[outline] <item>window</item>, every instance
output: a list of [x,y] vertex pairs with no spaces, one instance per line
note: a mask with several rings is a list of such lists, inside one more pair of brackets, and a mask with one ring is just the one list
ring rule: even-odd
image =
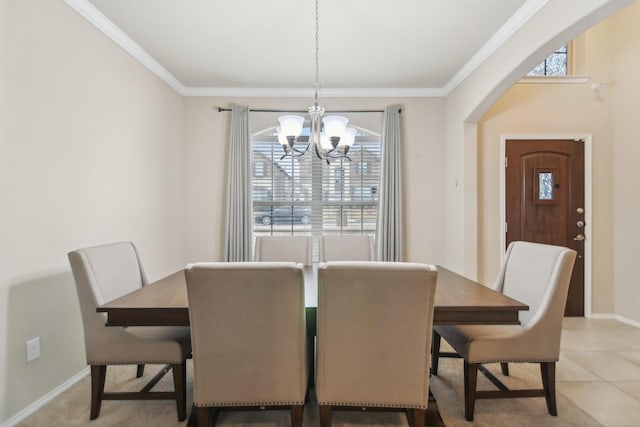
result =
[[264,175],[264,161],[256,161],[254,164],[254,176],[259,177],[263,177]]
[[377,187],[365,187],[353,186],[352,189],[352,199],[357,200],[366,201],[375,200],[375,196],[377,191]]
[[569,44],[565,44],[555,51],[526,75],[529,76],[565,76],[569,74],[569,47],[568,49]]
[[[324,234],[360,234],[375,235],[380,173],[380,137],[377,133],[359,129],[356,139],[349,152],[350,161],[346,159],[335,159],[328,165],[316,157],[315,153],[311,150],[301,157],[295,158],[288,157],[282,158],[283,151],[271,129],[252,136],[252,161],[254,165],[254,172],[258,170],[255,165],[262,163],[262,174],[253,174],[253,236],[268,235],[309,235],[318,237]],[[302,150],[306,147],[308,131],[306,128],[300,141],[296,142],[295,148]],[[318,239],[314,239],[314,259],[318,258]]]
[[[340,192],[344,189],[345,179],[345,168],[340,165],[340,166],[334,169],[333,168],[334,176],[334,189],[336,192]],[[347,167],[349,166],[348,164]]]
[[358,162],[357,164],[358,170],[358,174],[361,175],[366,175],[368,172],[368,164],[365,162]]

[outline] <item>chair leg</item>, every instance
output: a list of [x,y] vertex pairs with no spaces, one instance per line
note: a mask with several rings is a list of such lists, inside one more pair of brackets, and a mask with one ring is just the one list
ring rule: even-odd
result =
[[543,386],[545,393],[545,397],[548,410],[549,414],[553,416],[557,416],[556,396],[555,383],[555,362],[544,362],[540,364]]
[[320,426],[323,427],[331,427],[332,423],[332,409],[330,405],[319,405],[320,422]]
[[198,416],[197,407],[193,403],[192,406],[191,412],[186,425],[188,427],[197,427],[198,423]]
[[302,427],[303,423],[303,415],[304,405],[291,405],[290,411],[291,423],[291,427]]
[[500,363],[502,374],[505,376],[509,376],[509,370],[508,363],[504,362],[506,363]]
[[421,427],[425,426],[425,418],[426,410],[424,409],[413,409],[413,427]]
[[145,365],[143,364],[138,364],[137,366],[136,377],[139,378],[143,376],[144,372]]
[[178,416],[178,421],[184,421],[186,418],[186,360],[182,364],[173,364],[172,369]]
[[210,425],[210,408],[208,407],[195,407],[194,405],[194,409],[196,412],[197,427],[209,427]]
[[439,355],[441,343],[441,336],[434,329],[432,332],[432,350],[431,359],[432,357],[431,364],[431,374],[437,376],[438,370],[439,359]]
[[92,390],[91,397],[90,420],[94,420],[99,416],[100,412],[105,383],[107,365],[91,365],[91,384]]
[[464,364],[464,383],[465,405],[465,418],[469,421],[473,421],[475,403],[476,393],[477,378],[478,364],[474,364],[468,363],[465,359]]

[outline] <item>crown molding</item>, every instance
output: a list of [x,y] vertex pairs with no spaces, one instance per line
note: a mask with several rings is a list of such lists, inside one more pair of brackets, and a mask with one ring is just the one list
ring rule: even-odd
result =
[[[309,88],[226,88],[204,87],[185,87],[182,95],[187,96],[200,97],[264,97],[307,98],[315,96],[313,90]],[[438,88],[328,88],[326,89],[320,89],[318,93],[320,97],[349,98],[368,98],[372,97],[379,98],[418,97],[441,97],[445,96],[443,90]]]
[[[306,97],[313,96],[313,90],[304,88],[257,88],[195,87],[186,86],[166,69],[87,0],[64,0],[66,4],[72,8],[126,51],[182,96],[239,97]],[[407,97],[446,97],[466,78],[548,2],[548,0],[528,0],[452,78],[441,88],[329,88],[320,90],[319,94],[325,97],[346,97],[353,98],[361,97],[365,98],[372,97],[388,98]]]
[[64,0],[66,4],[72,8],[122,48],[146,67],[157,76],[180,94],[185,90],[185,86],[141,47],[96,8],[87,0]]
[[543,7],[547,4],[549,0],[527,0],[505,24],[469,59],[447,83],[443,88],[444,96],[448,95],[487,59],[492,54],[499,48],[518,30],[527,22]]

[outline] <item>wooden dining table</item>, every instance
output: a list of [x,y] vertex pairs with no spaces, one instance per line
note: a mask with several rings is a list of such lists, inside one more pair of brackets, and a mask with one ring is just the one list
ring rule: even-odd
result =
[[[528,306],[441,266],[437,266],[438,273],[434,309],[433,324],[519,324],[519,312],[529,310]],[[188,304],[185,270],[181,270],[103,305],[97,307],[97,311],[106,313],[106,326],[188,326],[190,322]],[[306,320],[308,347],[313,350],[316,327],[317,290],[317,264],[304,268]],[[444,425],[434,397],[430,395],[429,406],[427,413],[427,425]],[[313,366],[311,363],[310,376],[310,384],[313,384]]]
[[[518,312],[530,309],[527,305],[508,297],[472,280],[466,278],[439,265],[434,308],[434,324],[519,324]],[[98,307],[96,311],[107,313],[106,326],[189,326],[189,317],[185,270],[181,270],[112,301]],[[312,319],[315,332],[315,310],[317,306],[317,266],[305,268],[305,303],[308,321]]]

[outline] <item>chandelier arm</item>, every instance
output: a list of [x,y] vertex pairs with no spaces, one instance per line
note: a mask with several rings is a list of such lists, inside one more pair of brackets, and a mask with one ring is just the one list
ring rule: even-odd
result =
[[300,150],[296,148],[292,148],[292,150],[298,153],[300,153],[300,155],[302,155],[304,154],[308,151],[311,144],[309,143],[308,143],[304,150]]
[[289,157],[296,158],[301,157],[308,152],[311,144],[307,144],[306,148],[304,150],[300,150],[296,148],[292,147],[291,147],[284,153],[280,159],[281,160],[282,160],[287,157]]
[[281,156],[280,160],[282,160],[288,157],[294,158],[298,158],[303,156],[306,153],[302,152],[298,152],[297,154],[291,151],[287,153],[286,153]]
[[316,144],[314,144],[314,146],[315,152],[318,158],[322,160],[326,160],[328,156],[326,155],[329,154],[325,152],[321,152],[319,146]]
[[351,161],[351,159],[348,155],[340,153],[329,154],[331,152],[327,153],[327,157],[334,159],[346,159],[350,161]]

